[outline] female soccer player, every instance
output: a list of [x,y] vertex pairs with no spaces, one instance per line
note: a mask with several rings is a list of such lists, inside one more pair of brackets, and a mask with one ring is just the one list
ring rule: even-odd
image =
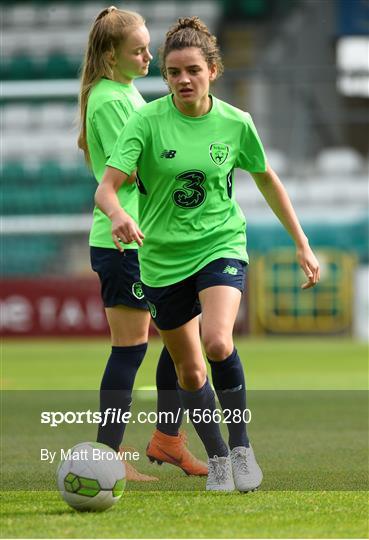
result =
[[[209,86],[222,72],[222,64],[215,38],[197,17],[181,19],[168,31],[162,53],[162,71],[172,94],[144,106],[132,115],[123,132],[118,139],[102,181],[96,192],[96,203],[112,221],[112,231],[114,243],[135,241],[138,245],[143,287],[154,320],[176,366],[180,396],[206,449],[209,459],[208,490],[232,490],[249,491],[258,487],[263,478],[247,436],[243,413],[246,404],[245,383],[242,365],[233,343],[232,332],[244,285],[245,267],[248,261],[246,250],[245,219],[234,197],[233,188],[233,171],[238,167],[250,172],[265,199],[295,241],[298,260],[307,277],[302,288],[310,288],[319,281],[319,264],[300,225],[284,187],[267,162],[262,145],[250,115],[208,94]],[[139,196],[140,227],[120,206],[116,194],[136,167]],[[215,404],[214,393],[207,379],[200,341],[198,315],[202,311],[202,340],[212,371],[213,383],[221,404],[229,419],[229,450],[223,440],[214,413]]]
[[[150,35],[140,14],[119,10],[113,6],[100,12],[91,29],[83,68],[80,95],[81,130],[78,143],[92,169],[97,181],[101,180],[107,160],[110,156],[116,139],[133,111],[139,109],[145,102],[133,83],[134,78],[147,75],[151,56],[149,49]],[[132,390],[136,374],[146,352],[150,315],[142,290],[136,243],[116,246],[112,241],[110,220],[99,209],[95,207],[90,238],[92,268],[98,273],[101,283],[101,291],[111,335],[112,349],[101,384],[100,395],[101,412],[114,407],[125,412],[130,406]],[[178,431],[181,420],[181,406],[176,387],[177,377],[169,352],[164,348],[161,354],[157,369],[158,413],[173,413],[173,420],[163,415],[148,446],[148,454],[151,460],[166,461],[180,467],[189,475],[207,475],[207,466],[192,456],[186,447],[184,437]],[[122,440],[125,423],[110,423],[99,427],[98,441],[108,445],[117,450]],[[137,219],[138,196],[134,185],[123,184],[118,191],[117,198],[131,218]],[[155,480],[155,478],[139,474],[131,465],[127,463],[127,478],[133,480]]]

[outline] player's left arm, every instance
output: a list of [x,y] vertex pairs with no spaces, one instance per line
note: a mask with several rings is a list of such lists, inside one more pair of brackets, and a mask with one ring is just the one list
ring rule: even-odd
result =
[[132,218],[121,206],[118,198],[117,193],[122,184],[128,180],[130,176],[121,170],[107,165],[102,179],[98,186],[95,195],[95,202],[97,207],[108,216],[112,223],[112,238],[114,243],[119,250],[123,252],[123,248],[120,244],[121,241],[127,244],[133,242],[137,242],[139,246],[143,246],[144,235],[136,223]]
[[320,278],[320,272],[319,263],[310,246],[307,238],[301,226],[286,190],[278,176],[268,164],[266,172],[251,174],[258,188],[268,204],[280,221],[295,242],[297,259],[300,265],[308,279],[302,286],[303,290],[316,285]]

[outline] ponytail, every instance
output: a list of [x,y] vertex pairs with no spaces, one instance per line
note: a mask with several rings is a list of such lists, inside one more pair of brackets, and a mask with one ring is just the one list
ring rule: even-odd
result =
[[81,81],[79,97],[79,112],[80,132],[78,138],[78,147],[83,150],[86,161],[90,164],[90,158],[87,144],[86,127],[86,115],[88,98],[91,90],[96,83],[103,77],[113,79],[113,72],[107,53],[114,52],[125,39],[130,31],[145,24],[144,19],[138,13],[120,10],[113,5],[101,11],[96,18],[90,30],[87,47],[81,71]]

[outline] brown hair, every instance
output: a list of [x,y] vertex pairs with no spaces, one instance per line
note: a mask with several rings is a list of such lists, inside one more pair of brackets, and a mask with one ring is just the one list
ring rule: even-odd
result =
[[125,39],[129,31],[145,24],[144,20],[138,13],[117,9],[114,5],[101,11],[96,18],[90,30],[84,61],[82,65],[81,84],[79,96],[80,130],[78,141],[78,147],[84,151],[85,159],[89,164],[90,158],[87,145],[86,130],[86,114],[88,98],[92,88],[102,77],[113,78],[113,74],[112,67],[108,61],[105,53],[116,50]]
[[190,47],[196,47],[200,49],[208,66],[216,65],[217,69],[217,78],[223,73],[224,69],[216,37],[212,35],[206,25],[198,17],[194,17],[179,18],[176,24],[171,27],[167,33],[164,45],[159,49],[160,67],[163,78],[166,80],[167,76],[165,65],[165,61],[168,54],[174,50],[181,50]]

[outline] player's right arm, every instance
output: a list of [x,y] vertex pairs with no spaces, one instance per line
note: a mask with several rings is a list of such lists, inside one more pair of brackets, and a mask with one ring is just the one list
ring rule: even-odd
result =
[[98,208],[104,212],[109,217],[112,222],[112,237],[115,245],[120,251],[124,251],[119,241],[128,244],[135,241],[140,247],[143,243],[144,235],[134,220],[123,209],[120,205],[117,193],[122,184],[130,178],[127,174],[113,167],[107,166],[103,177],[95,193],[95,202]]

